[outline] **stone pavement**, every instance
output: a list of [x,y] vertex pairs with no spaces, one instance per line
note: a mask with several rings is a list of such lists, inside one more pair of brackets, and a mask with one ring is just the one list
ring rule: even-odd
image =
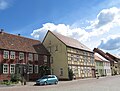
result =
[[21,86],[6,87],[0,88],[0,91],[64,91],[62,90],[67,91],[120,91],[120,75],[116,75],[118,76],[101,77],[98,79],[95,78],[81,79],[70,81],[59,81],[58,85],[54,85],[40,86],[32,86],[36,83],[34,82],[28,82],[27,85]]

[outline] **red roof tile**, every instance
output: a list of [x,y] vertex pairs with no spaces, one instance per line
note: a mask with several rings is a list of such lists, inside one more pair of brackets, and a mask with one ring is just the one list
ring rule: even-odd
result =
[[17,51],[28,52],[34,53],[45,54],[50,54],[48,52],[41,43],[40,41],[31,39],[30,38],[26,38],[21,36],[10,34],[3,32],[1,32],[0,35],[0,49],[4,49]]

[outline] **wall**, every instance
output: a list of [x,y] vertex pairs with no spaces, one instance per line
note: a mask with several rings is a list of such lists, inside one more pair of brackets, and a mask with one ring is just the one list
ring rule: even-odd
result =
[[95,67],[97,71],[99,76],[103,76],[104,75],[104,71],[103,62],[95,60]]
[[[24,65],[28,66],[28,63],[34,65],[38,65],[38,68],[41,64],[42,65],[46,64],[44,62],[44,55],[40,55],[39,53],[38,60],[36,61],[35,62],[34,57],[33,55],[33,60],[29,61],[28,60],[28,55],[29,53],[24,52],[24,60],[19,60],[19,52],[17,51],[15,51],[15,59],[10,60],[12,59],[8,58],[10,59],[3,59],[3,51],[5,50],[0,50],[0,80],[10,80],[11,76],[10,71],[10,64],[15,64],[15,74],[19,71],[16,71],[18,67],[19,68],[22,66],[20,65]],[[34,80],[38,79],[38,77],[39,79],[41,75],[38,71],[38,73],[35,73],[29,74],[29,79]],[[9,72],[7,74],[3,74],[2,70],[3,71],[3,69],[2,69],[3,65],[1,64],[5,64],[3,63],[9,64]],[[48,61],[47,59],[48,63],[47,61],[46,65],[49,66],[49,55],[48,57]],[[24,74],[27,75],[27,73]],[[34,67],[33,70],[34,72]],[[9,56],[10,58],[10,55]],[[16,65],[17,64],[19,65]]]
[[[110,62],[103,62],[104,66],[104,75],[108,76],[112,75],[111,74]],[[105,71],[106,69],[106,73]]]
[[[58,78],[61,79],[68,79],[68,67],[67,58],[66,45],[63,43],[50,32],[48,32],[47,36],[46,36],[44,41],[43,44],[48,50],[50,52],[51,56],[52,58],[53,56],[53,59],[51,63],[51,73],[57,75]],[[63,68],[63,74],[62,76],[61,71]]]

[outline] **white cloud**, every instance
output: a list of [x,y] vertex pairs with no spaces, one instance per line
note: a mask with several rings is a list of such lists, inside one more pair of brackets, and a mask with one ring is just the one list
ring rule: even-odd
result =
[[40,35],[42,35],[46,33],[47,31],[48,30],[57,32],[63,35],[72,37],[79,40],[80,39],[85,37],[83,36],[87,34],[87,32],[86,31],[80,28],[72,28],[71,26],[63,24],[60,24],[56,25],[52,23],[45,23],[47,24],[43,24],[43,27],[33,31],[33,33],[31,35],[34,37],[40,39],[38,38],[42,39]]
[[104,9],[101,11],[100,12],[97,16],[97,18],[95,20],[91,21],[91,25],[86,27],[86,29],[90,29],[93,31],[89,34],[92,36],[96,36],[101,35],[105,33],[110,31],[110,29],[116,27],[116,26],[120,26],[120,9],[115,7],[113,7],[109,9]]
[[0,10],[3,10],[9,7],[7,6],[9,5],[7,1],[5,0],[0,0]]
[[110,36],[106,39],[102,40],[100,45],[98,47],[103,49],[106,50],[115,50],[120,48],[120,34],[116,34],[118,35],[112,35]]
[[[34,37],[42,40],[43,38],[42,34],[43,35],[46,35],[44,34],[48,31],[47,30],[55,31],[66,36],[69,36],[78,40],[83,43],[90,48],[93,48],[98,46],[99,44],[99,47],[104,48],[102,49],[113,50],[119,48],[120,44],[120,37],[119,37],[115,35],[117,37],[110,36],[110,34],[115,34],[120,32],[120,30],[116,29],[117,30],[112,30],[115,28],[119,26],[120,28],[120,9],[115,7],[111,7],[113,8],[105,9],[101,10],[98,15],[97,15],[95,20],[91,21],[86,21],[90,23],[90,26],[88,26],[85,28],[84,29],[80,27],[73,27],[73,25],[69,26],[71,25],[59,24],[56,25],[52,23],[47,23],[42,25],[44,26],[40,28],[33,31],[33,33],[31,35]],[[106,38],[106,40],[101,41],[102,38]],[[88,29],[92,31],[87,32]]]

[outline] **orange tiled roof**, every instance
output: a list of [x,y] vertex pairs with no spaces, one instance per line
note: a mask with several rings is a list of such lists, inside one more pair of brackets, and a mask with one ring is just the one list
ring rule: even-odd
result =
[[60,34],[55,32],[47,31],[53,33],[55,36],[65,44],[70,47],[71,47],[84,50],[92,52],[89,48],[84,45],[77,40],[66,36]]
[[4,32],[0,32],[0,49],[4,49],[17,51],[28,52],[33,53],[46,54],[50,54],[48,52],[41,43],[40,41],[31,39],[29,38],[22,37],[17,35],[9,34]]

